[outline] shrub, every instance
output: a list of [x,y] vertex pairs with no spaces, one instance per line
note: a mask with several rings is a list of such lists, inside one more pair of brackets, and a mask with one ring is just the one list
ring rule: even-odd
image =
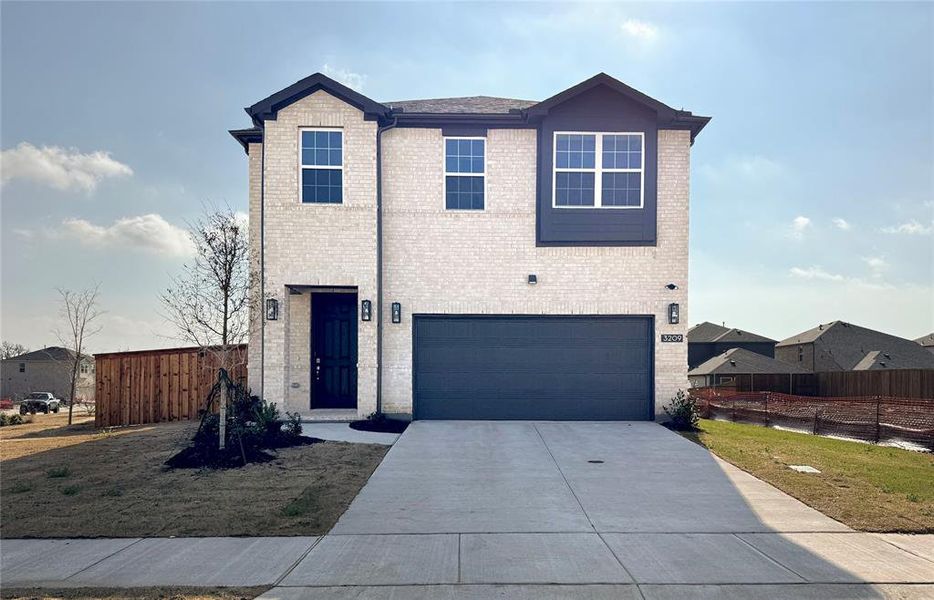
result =
[[16,413],[12,414],[0,413],[0,426],[10,426],[23,424],[29,422],[21,415]]
[[675,396],[671,399],[670,403],[663,408],[671,419],[668,423],[672,429],[683,431],[689,431],[697,429],[699,418],[698,408],[695,400],[683,391],[679,389]]
[[[169,459],[165,465],[175,468],[192,468],[211,467],[220,468],[239,467],[251,462],[264,462],[275,458],[263,450],[313,443],[313,439],[301,437],[301,416],[297,413],[288,415],[288,420],[284,422],[276,405],[250,393],[246,388],[221,375],[219,383],[227,386],[228,407],[226,415],[225,449],[219,449],[219,436],[220,416],[213,412],[202,412],[201,423],[190,446]],[[216,387],[212,402],[220,396]]]
[[302,424],[302,419],[300,413],[296,412],[292,413],[286,411],[286,416],[287,418],[284,425],[284,431],[285,435],[291,438],[300,437],[303,431]]

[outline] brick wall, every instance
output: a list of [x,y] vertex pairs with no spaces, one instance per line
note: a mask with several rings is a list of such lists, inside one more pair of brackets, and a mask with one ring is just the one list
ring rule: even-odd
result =
[[[443,198],[442,137],[439,129],[398,128],[384,134],[384,344],[383,399],[386,412],[411,412],[412,313],[542,314],[641,314],[656,316],[656,399],[658,407],[687,383],[687,344],[659,343],[659,333],[687,333],[688,197],[690,137],[688,131],[660,131],[658,173],[658,244],[653,247],[535,247],[535,173],[536,131],[521,129],[489,129],[487,141],[487,209],[475,212],[445,211]],[[307,390],[289,387],[296,378],[308,382],[308,311],[300,297],[286,294],[286,285],[358,286],[360,297],[375,300],[375,122],[364,121],[360,111],[320,91],[280,111],[277,120],[266,122],[265,235],[265,292],[281,299],[280,321],[266,323],[264,389],[267,399],[284,402],[287,410],[307,409]],[[302,205],[299,198],[298,131],[301,126],[331,126],[344,128],[344,205]],[[375,410],[375,320],[359,323],[359,367],[358,412],[362,415]],[[681,305],[681,325],[667,325],[667,305],[674,301]],[[403,323],[392,325],[388,309],[393,301],[403,303]],[[251,220],[258,204],[251,146]],[[529,286],[525,280],[530,272],[538,275],[539,285]],[[680,287],[672,292],[664,287],[671,281]]]
[[[535,202],[536,134],[535,130],[490,129],[487,140],[487,193],[484,211],[450,211],[444,210],[441,130],[432,129],[393,129],[384,135],[384,301],[403,304],[403,323],[385,323],[384,345],[383,398],[385,411],[411,412],[412,313],[537,314],[650,314],[656,317],[656,396],[658,405],[687,385],[686,344],[658,343],[658,333],[687,333],[687,292],[689,132],[659,131],[658,218],[658,243],[657,247],[535,247]],[[681,303],[681,325],[667,325],[667,307],[670,302]],[[536,273],[539,284],[529,287],[526,275]],[[672,292],[664,287],[671,281],[680,287]]]
[[[265,210],[264,214],[265,294],[280,301],[280,319],[265,324],[263,391],[266,398],[279,404],[283,410],[308,411],[307,378],[309,356],[307,296],[288,295],[285,286],[356,286],[361,298],[376,298],[376,172],[376,122],[364,121],[362,112],[323,91],[318,91],[279,111],[277,119],[265,123]],[[344,201],[341,205],[301,204],[299,192],[299,127],[341,127],[344,132]],[[375,410],[376,360],[375,320],[358,326],[358,409],[362,415]],[[291,388],[293,382],[305,388]]]

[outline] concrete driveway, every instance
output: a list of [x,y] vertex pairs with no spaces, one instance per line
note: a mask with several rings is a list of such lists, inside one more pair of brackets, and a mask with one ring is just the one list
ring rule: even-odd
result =
[[325,537],[86,540],[2,540],[0,577],[7,588],[19,585],[121,587],[168,585],[275,585],[263,599],[391,600],[416,599],[478,600],[490,598],[547,599],[613,599],[740,598],[807,599],[934,598],[934,536],[876,535],[852,531],[663,428],[649,423],[471,422],[416,422],[402,435],[334,529]]
[[336,525],[265,597],[270,598],[475,598],[498,597],[545,598],[790,597],[929,597],[934,590],[934,549],[915,543],[912,551],[882,537],[857,533],[753,477],[713,457],[709,452],[654,423],[486,422],[413,422]]

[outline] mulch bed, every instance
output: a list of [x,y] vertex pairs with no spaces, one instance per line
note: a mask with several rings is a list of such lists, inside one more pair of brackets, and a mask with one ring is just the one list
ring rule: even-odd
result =
[[350,428],[361,431],[400,434],[404,432],[409,425],[409,421],[382,417],[378,418],[353,421],[349,424]]

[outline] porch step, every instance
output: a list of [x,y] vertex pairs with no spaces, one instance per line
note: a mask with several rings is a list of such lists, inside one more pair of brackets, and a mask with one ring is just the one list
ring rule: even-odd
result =
[[356,409],[314,409],[309,412],[302,415],[302,422],[320,422],[347,423],[359,419]]

